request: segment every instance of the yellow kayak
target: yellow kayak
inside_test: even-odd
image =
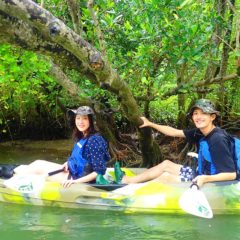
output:
[[[70,208],[86,208],[93,209],[116,210],[127,212],[167,213],[184,213],[179,204],[179,200],[183,194],[189,189],[190,183],[166,184],[152,181],[144,183],[124,185],[119,185],[111,184],[107,185],[87,184],[74,184],[68,188],[63,188],[59,183],[47,181],[39,176],[17,176],[8,180],[0,179],[0,201],[11,203],[37,205]],[[240,182],[236,181],[228,181],[230,182],[212,183],[206,184],[200,189],[205,195],[212,209],[214,214],[240,214]],[[142,169],[130,169],[131,172],[136,173]],[[114,169],[108,169],[108,173],[112,173]]]

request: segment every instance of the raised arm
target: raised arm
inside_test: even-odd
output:
[[[164,125],[159,125],[154,123],[150,121],[146,118],[145,117],[141,117],[142,121],[143,119],[143,123],[140,127],[139,125],[140,128],[146,127],[150,127],[153,128],[162,133],[168,136],[177,137],[185,137],[183,130],[181,130],[171,127]]]

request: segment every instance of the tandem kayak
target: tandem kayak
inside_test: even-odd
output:
[[[120,185],[111,184],[107,185],[89,184],[74,184],[67,188],[63,188],[59,183],[47,181],[39,176],[16,176],[8,180],[0,179],[0,201],[4,202],[20,204],[36,205],[69,208],[83,208],[92,209],[115,210],[127,212],[162,213],[167,213],[180,214],[184,213],[179,204],[179,199],[186,190],[189,189],[190,183],[169,184],[165,184],[153,181],[138,184]],[[212,209],[214,214],[240,214],[240,181],[226,181],[228,182],[209,183],[204,185],[201,190],[205,195]],[[139,173],[143,169],[128,169],[133,173]],[[113,174],[113,169],[108,168],[108,174]]]

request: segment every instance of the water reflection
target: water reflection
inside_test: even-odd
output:
[[[61,163],[65,161],[70,153],[72,146],[72,140],[56,140],[54,141],[18,141],[13,143],[9,142],[0,144],[0,163],[13,163],[26,164],[31,162],[37,159],[43,159],[47,160]]]
[[[2,203],[0,205],[1,218],[0,222],[1,234],[1,239],[6,240],[15,237],[27,239],[89,239],[93,240],[98,239],[106,239],[119,240],[128,239],[132,240],[139,239],[162,239],[166,240],[179,239],[219,239],[239,239],[238,233],[240,229],[240,219],[236,216],[216,216],[211,220],[202,219],[187,215],[185,216],[179,215],[175,216],[171,215],[160,215],[126,214],[117,212],[103,211],[81,210],[37,207]]]

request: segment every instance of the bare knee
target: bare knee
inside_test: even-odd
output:
[[[52,164],[45,160],[36,160],[30,164],[29,165],[28,171],[31,173],[38,174],[43,174],[48,171],[49,168],[50,170],[51,165]]]
[[[168,160],[164,160],[162,163],[167,166],[171,165],[172,163],[172,161]]]
[[[46,165],[48,161],[44,160],[36,160],[30,164],[28,165],[31,166],[41,166]]]
[[[157,165],[157,166],[163,170],[167,169],[168,168],[172,165],[172,161],[168,160],[164,160],[164,161]]]

